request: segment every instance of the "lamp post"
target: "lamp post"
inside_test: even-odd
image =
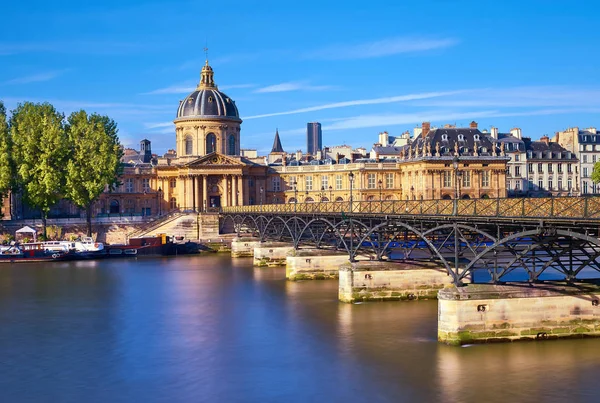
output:
[[[350,172],[349,174],[350,192],[350,212],[352,212],[353,208],[353,188],[354,176],[353,172]]]
[[[297,197],[298,199],[297,191],[298,193],[297,186],[297,182],[295,181],[291,184],[293,185],[294,193],[294,210],[296,213],[297,209]]]
[[[318,194],[319,198],[319,202],[322,202],[322,199],[326,197],[327,193],[325,191],[325,187],[323,186],[322,185],[320,193]]]
[[[332,186],[329,186],[329,201],[332,202],[333,202],[332,195]]]
[[[453,215],[457,215],[458,213],[458,198],[460,197],[459,184],[458,178],[459,178],[459,159],[458,155],[455,155],[453,159],[453,164],[455,183],[455,193],[453,209]]]
[[[263,196],[264,188],[261,186],[259,190],[260,194],[260,209],[262,213],[263,207],[262,208],[263,203]]]
[[[157,202],[158,206],[158,215],[160,216],[162,213],[162,191],[161,187],[159,187],[158,192],[158,198]]]

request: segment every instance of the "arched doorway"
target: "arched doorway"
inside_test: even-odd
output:
[[[118,200],[114,199],[110,201],[109,209],[109,213],[112,214],[119,214],[120,212],[120,204]]]
[[[169,202],[169,206],[171,210],[175,210],[177,207],[177,201],[175,197],[171,197]]]
[[[453,198],[449,195],[447,194],[443,194],[445,195],[442,195],[442,199],[445,200],[449,200]]]
[[[461,199],[470,199],[470,196],[467,194],[466,194],[462,196]]]
[[[482,196],[481,194],[481,199],[489,199],[489,196],[487,194],[483,194]]]
[[[212,153],[216,151],[216,137],[214,133],[209,133],[206,137],[206,154],[208,154]]]

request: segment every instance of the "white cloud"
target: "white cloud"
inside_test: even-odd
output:
[[[466,91],[460,89],[459,91],[439,92],[432,92],[416,94],[412,94],[389,97],[348,101],[326,104],[287,111],[270,113],[245,117],[243,119],[248,120],[269,117],[295,114],[311,112],[329,109],[341,108],[362,105],[368,105],[392,103],[446,96],[458,94]]]
[[[49,71],[15,78],[5,81],[1,84],[7,85],[25,84],[37,82],[42,82],[49,81],[69,71],[69,69],[65,69],[61,70]]]
[[[283,83],[272,85],[266,87],[260,88],[254,91],[256,93],[273,93],[278,92],[301,91],[321,91],[330,90],[335,88],[334,86],[324,85],[318,86],[309,84],[305,82],[286,82]]]
[[[147,92],[142,93],[139,95],[147,95],[170,94],[188,94],[192,92],[196,89],[196,85],[189,83],[184,83],[154,90]],[[218,86],[219,90],[238,89],[251,88],[257,86],[254,84],[234,84],[230,85]]]
[[[168,128],[172,128],[174,127],[174,123],[172,122],[160,122],[158,123],[145,123],[144,126],[149,129],[163,128],[168,127]]]
[[[451,38],[434,39],[414,37],[397,37],[372,42],[353,45],[339,45],[326,47],[306,54],[304,58],[317,59],[334,60],[357,59],[361,59],[381,57],[405,53],[421,52],[430,50],[450,47],[458,44],[458,40]]]

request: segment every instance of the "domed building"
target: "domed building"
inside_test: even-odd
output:
[[[176,150],[180,161],[189,160],[199,156],[215,153],[235,156],[240,154],[240,125],[242,121],[239,117],[237,106],[231,98],[219,90],[215,83],[213,70],[207,60],[201,71],[201,78],[196,90],[181,101],[177,110],[177,116],[174,121],[176,128]]]

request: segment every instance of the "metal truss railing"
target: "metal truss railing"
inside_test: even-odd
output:
[[[297,203],[239,206],[222,207],[222,213],[256,213],[317,214],[338,213],[371,214],[442,216],[522,218],[539,219],[600,220],[600,197],[589,197],[523,198],[476,199],[460,200],[365,201],[351,202],[329,202]]]

